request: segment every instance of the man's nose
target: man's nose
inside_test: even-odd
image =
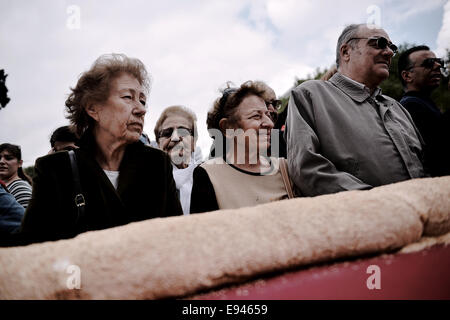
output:
[[[439,70],[444,67],[437,61],[434,61],[433,68],[433,70]]]
[[[383,54],[387,56],[389,56],[389,58],[393,57],[395,53],[389,46],[385,46],[387,47],[383,50]]]

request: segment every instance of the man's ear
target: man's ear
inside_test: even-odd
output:
[[[90,103],[86,108],[85,106],[85,110],[88,115],[96,121],[99,121],[99,116],[98,109],[99,111],[99,106],[98,104]]]
[[[18,163],[20,168],[21,166],[22,168],[23,162],[23,160],[20,160]]]
[[[401,72],[401,76],[402,78],[405,82],[406,83],[410,83],[412,82],[412,78],[409,71],[404,70]]]
[[[340,57],[341,61],[343,61],[348,62],[350,58],[350,51],[352,48],[347,44],[345,44],[340,47]]]

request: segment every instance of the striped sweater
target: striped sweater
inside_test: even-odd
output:
[[[7,185],[8,191],[14,196],[18,203],[24,207],[26,209],[30,200],[31,200],[32,192],[32,188],[30,184],[26,181],[21,179],[14,181]]]

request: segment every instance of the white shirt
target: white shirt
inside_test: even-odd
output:
[[[198,163],[196,161],[192,161],[187,168],[180,169],[173,165],[173,176],[176,183],[176,187],[179,192],[179,198],[183,211],[184,216],[190,214],[190,207],[191,195],[193,183],[193,170],[197,167]]]
[[[119,171],[115,171],[103,170],[109,179],[116,190],[117,190],[118,184]]]

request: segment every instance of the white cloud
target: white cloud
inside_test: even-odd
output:
[[[444,13],[443,15],[442,26],[439,32],[437,40],[437,48],[436,52],[437,56],[443,57],[446,53],[446,50],[450,50],[450,0],[449,0],[444,7]]]
[[[443,6],[446,0],[429,0],[425,1],[421,0],[411,0],[407,1],[399,2],[390,1],[386,1],[382,7],[384,8],[383,13],[387,18],[389,23],[401,24],[405,22],[413,17],[417,15],[422,15],[427,12]],[[391,4],[394,6],[395,10],[388,10]]]
[[[126,1],[97,1],[49,2],[43,0],[30,2],[16,1],[0,1],[0,62],[9,75],[7,81],[11,103],[0,112],[0,140],[22,145],[25,165],[31,165],[36,157],[46,154],[49,148],[48,138],[53,129],[68,122],[64,119],[64,102],[70,86],[74,86],[80,73],[86,70],[101,53],[122,52],[142,60],[151,72],[154,80],[149,99],[149,108],[146,120],[145,131],[153,136],[153,126],[164,107],[175,104],[186,105],[196,112],[199,120],[200,146],[206,155],[210,142],[205,126],[206,113],[219,93],[219,89],[229,79],[237,85],[249,79],[265,80],[281,96],[292,86],[296,77],[303,77],[320,67],[329,67],[334,61],[336,39],[346,24],[366,22],[367,18],[366,8],[373,3],[379,5],[386,23],[392,23],[394,14],[401,14],[409,5],[410,1],[398,2],[378,0],[351,1],[243,0],[223,1],[219,0],[159,1],[130,0]],[[68,15],[65,9],[72,4],[80,6],[81,30],[69,30],[66,26]],[[442,3],[436,0],[430,2],[417,0],[417,4],[425,11]],[[410,17],[420,11],[408,12]]]

